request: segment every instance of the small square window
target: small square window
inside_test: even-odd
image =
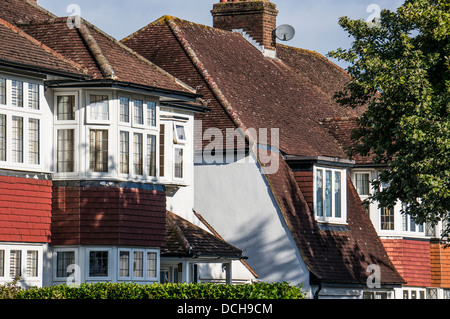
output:
[[[62,96],[57,96],[56,107],[57,120],[60,121],[71,121],[75,120],[75,96],[73,95],[60,95]]]
[[[71,275],[68,271],[70,265],[74,265],[75,263],[75,252],[73,251],[60,251],[62,252],[57,252],[56,259],[56,277],[59,278],[65,278]]]

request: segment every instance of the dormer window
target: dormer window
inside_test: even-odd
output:
[[[335,223],[341,224],[346,222],[347,215],[346,212],[346,170],[344,169],[320,167],[314,167],[314,174],[315,178],[314,185],[315,190],[314,194],[315,212],[316,220],[320,222]]]

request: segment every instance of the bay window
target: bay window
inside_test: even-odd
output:
[[[57,129],[57,172],[62,173],[75,172],[75,129]]]
[[[346,169],[340,169],[316,167],[315,166],[314,171],[315,181],[314,179],[315,191],[314,195],[315,209],[315,216],[318,221],[336,223],[346,223]]]
[[[91,172],[108,172],[109,152],[109,143],[108,130],[98,129],[90,129],[90,155],[89,166]]]

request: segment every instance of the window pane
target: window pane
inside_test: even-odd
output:
[[[148,135],[147,138],[147,158],[148,172],[149,176],[157,177],[156,176],[156,136],[152,135]]]
[[[129,132],[122,132],[124,131],[120,132],[120,172],[123,174],[129,174]]]
[[[7,139],[6,141],[7,135],[7,130],[6,115],[2,114],[0,114],[0,161],[6,161],[6,147]]]
[[[316,212],[317,216],[322,217],[323,217],[323,171],[321,170],[317,170],[316,173]]]
[[[67,252],[57,252],[57,271],[56,275],[58,278],[62,278],[70,276],[70,273],[67,272],[69,266],[75,264],[75,252],[71,251]]]
[[[177,136],[176,142],[182,142],[186,141],[185,129],[184,126],[180,125],[175,125],[175,130],[176,138]]]
[[[335,217],[337,218],[341,218],[342,216],[341,200],[342,196],[342,187],[341,176],[341,172],[335,172],[335,192],[334,196],[335,202]]]
[[[75,144],[74,140],[75,130],[73,129],[61,129],[63,130],[58,130],[57,135],[58,142],[57,143],[57,169],[58,173],[74,172],[75,162]]]
[[[29,119],[29,160],[30,164],[39,165],[40,163],[40,121],[37,119]]]
[[[38,277],[38,251],[27,251],[27,277]]]
[[[143,261],[144,263],[143,257],[144,253],[142,252],[134,252],[134,257],[133,276],[136,277],[142,277],[144,276],[143,271]]]
[[[93,172],[108,172],[108,130],[90,130],[90,170]]]
[[[327,170],[326,173],[325,192],[325,209],[326,217],[332,217],[332,172]]]
[[[143,135],[135,132],[134,137],[134,159],[133,163],[134,167],[134,174],[139,175],[143,175]]]
[[[159,158],[160,156],[160,162],[159,175],[162,177],[166,176],[165,175],[165,126],[166,125],[162,124],[160,126],[160,153]]]
[[[130,263],[129,265],[130,257],[130,253],[127,251],[121,251],[120,254],[120,277],[129,277],[129,269]]]
[[[174,174],[175,178],[183,178],[183,149],[177,148],[175,150],[175,157],[174,170]]]
[[[13,278],[17,276],[21,276],[21,267],[22,251],[18,250],[11,250],[10,253],[10,277]]]
[[[0,78],[0,104],[6,105],[6,79]]]
[[[120,122],[129,123],[129,105],[130,101],[129,98],[124,97],[120,97]]]
[[[89,257],[89,276],[92,277],[107,277],[108,275],[108,252],[106,251],[91,251]]]
[[[381,229],[384,230],[394,230],[394,209],[392,208],[382,208],[381,211]]]
[[[106,95],[90,95],[90,119],[93,120],[105,121],[109,120],[109,97]]]
[[[369,195],[369,174],[356,174],[356,185],[357,191],[359,195]]]
[[[39,110],[39,85],[37,84],[28,83],[28,107],[35,110]]]
[[[57,118],[59,121],[68,120],[75,120],[75,96],[71,95],[67,96],[58,96],[57,99]]]
[[[14,116],[12,118],[12,161],[18,163],[23,163],[23,118]]]
[[[153,126],[151,127],[156,127],[156,103],[154,102],[147,102],[147,121],[148,125]]]
[[[147,253],[147,277],[151,278],[155,278],[157,275],[157,254],[152,252],[153,253]]]
[[[12,105],[18,107],[23,107],[23,82],[19,81],[14,81],[14,80],[10,83],[12,83],[12,92],[11,96],[12,100]]]
[[[5,252],[4,250],[0,250],[0,277],[4,277],[5,275],[5,271],[4,273],[5,267]]]
[[[134,100],[134,124],[142,125],[144,124],[143,105],[143,101],[141,100]]]

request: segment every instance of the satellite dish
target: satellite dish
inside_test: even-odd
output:
[[[295,35],[295,29],[290,25],[285,24],[280,26],[274,30],[274,33],[277,38],[282,41],[289,41],[293,39]]]

